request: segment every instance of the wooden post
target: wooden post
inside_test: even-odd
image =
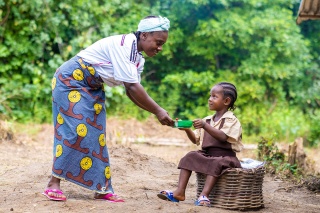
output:
[[[289,163],[292,165],[297,164],[298,167],[304,169],[305,167],[306,155],[303,148],[303,138],[300,137],[295,140],[295,142],[291,145],[289,145],[288,162]]]
[[[297,143],[295,142],[291,145],[289,145],[288,159],[288,163],[291,165],[294,165],[296,162],[296,157],[297,147]]]

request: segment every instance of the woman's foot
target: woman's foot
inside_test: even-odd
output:
[[[61,190],[55,189],[46,189],[42,194],[48,198],[48,199],[56,201],[66,201],[66,197]]]
[[[109,202],[124,202],[124,200],[119,198],[117,195],[112,193],[104,194],[95,193],[94,196],[95,199],[98,199],[105,200]]]
[[[60,188],[60,179],[57,178],[53,176],[52,175],[47,186],[45,190],[42,194],[46,196],[47,198],[51,200],[64,201],[66,200],[66,196],[63,193]]]

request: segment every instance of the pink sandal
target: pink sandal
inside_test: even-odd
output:
[[[99,198],[94,198],[96,199],[105,200],[109,202],[124,202],[124,201],[123,199],[119,199],[117,195],[112,193],[107,193],[109,194],[105,194],[103,197]]]
[[[66,197],[58,197],[51,195],[49,195],[49,192],[55,193],[60,195],[64,195],[62,191],[57,189],[46,189],[42,194],[48,198],[48,199],[56,201],[66,201]]]

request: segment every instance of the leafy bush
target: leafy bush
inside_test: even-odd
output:
[[[316,110],[310,117],[310,123],[309,134],[307,138],[308,142],[310,146],[319,146],[320,144],[320,121],[319,123],[320,117],[320,111],[318,110]]]
[[[260,141],[258,143],[258,159],[262,161],[266,161],[266,168],[267,172],[278,176],[281,178],[295,177],[295,176],[299,175],[299,169],[298,169],[296,164],[291,166],[288,162],[287,164],[284,153],[280,152],[273,139],[267,138],[262,137]]]
[[[169,38],[162,51],[157,57],[147,58],[142,82],[149,94],[173,117],[192,119],[198,117],[203,117],[211,113],[207,108],[208,93],[213,85],[220,81],[229,81],[237,86],[239,95],[236,104],[238,108],[235,113],[243,125],[244,137],[253,141],[260,135],[277,134],[277,140],[288,141],[298,136],[307,137],[311,145],[315,146],[319,144],[319,99],[320,90],[319,47],[318,36],[320,29],[316,22],[304,24],[300,27],[295,24],[296,12],[300,2],[294,0],[276,0],[272,1],[238,0],[215,1],[211,0],[197,1],[193,0],[177,1],[166,0],[162,1],[144,0],[134,1],[106,0],[76,1],[46,0],[0,0],[0,76],[0,116],[23,122],[31,121],[38,122],[51,122],[51,101],[50,80],[55,70],[64,62],[84,48],[101,38],[111,35],[135,31],[139,19],[151,14],[167,16],[171,22]],[[107,88],[107,114],[143,119],[151,115],[137,107],[125,96],[123,88]]]

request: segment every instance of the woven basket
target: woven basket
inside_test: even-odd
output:
[[[209,200],[211,201],[211,205],[214,207],[237,210],[243,210],[256,208],[260,208],[264,207],[263,198],[262,187],[265,171],[265,167],[258,167],[260,168],[250,169],[234,168],[230,169],[220,176],[217,182],[209,195]],[[206,178],[206,175],[199,173],[196,174],[197,184],[197,198],[198,198],[204,186]]]

